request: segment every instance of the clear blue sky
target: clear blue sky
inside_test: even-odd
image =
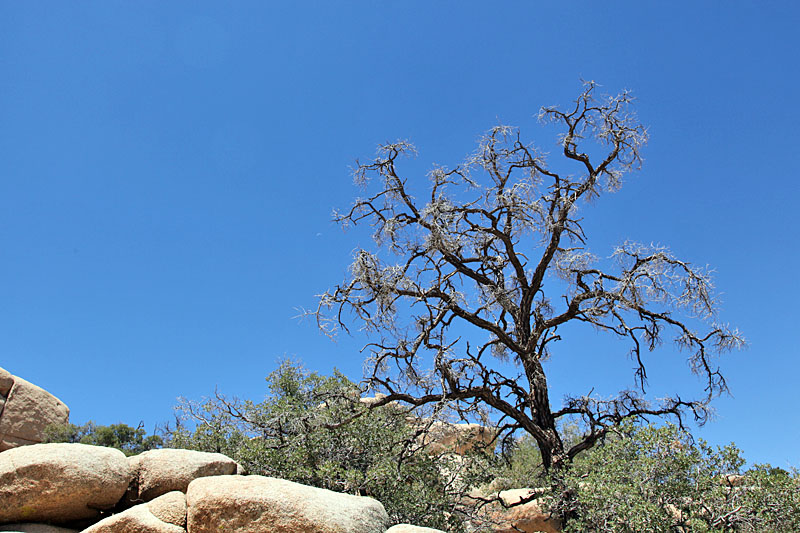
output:
[[[605,256],[615,242],[628,239],[665,244],[690,262],[713,265],[723,298],[722,319],[742,329],[751,346],[722,362],[734,396],[717,401],[718,418],[699,433],[716,445],[736,441],[749,460],[800,467],[797,339],[798,263],[797,106],[800,9],[795,2],[390,2],[0,2],[0,365],[52,391],[71,407],[73,421],[154,425],[170,419],[177,396],[199,399],[215,390],[257,400],[264,394],[264,377],[284,355],[299,357],[310,368],[328,373],[335,365],[357,380],[361,373],[360,337],[331,343],[310,324],[296,321],[297,307],[315,307],[315,296],[342,279],[354,248],[370,244],[363,233],[344,233],[329,221],[333,207],[346,208],[356,194],[348,170],[356,158],[370,156],[379,142],[407,137],[421,153],[409,167],[421,181],[429,164],[457,165],[472,150],[479,135],[499,121],[522,127],[524,135],[546,149],[553,147],[552,131],[539,127],[534,117],[541,105],[566,103],[580,91],[579,78],[596,79],[611,93],[629,87],[639,99],[637,109],[651,136],[644,166],[617,195],[603,197],[586,212],[593,251]],[[565,394],[632,386],[625,346],[596,344],[593,333],[577,334],[550,369],[555,404]],[[670,345],[651,359],[654,391],[698,386]]]

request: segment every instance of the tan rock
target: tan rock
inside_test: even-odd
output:
[[[14,381],[14,376],[4,369],[0,367],[0,396],[7,397],[9,392],[13,385]]]
[[[172,491],[149,502],[141,504],[115,515],[109,517],[84,530],[82,533],[185,533],[187,507],[185,495],[179,491]]]
[[[361,404],[367,407],[373,407],[379,402],[384,400],[387,395],[380,393],[376,393],[375,396],[369,397],[361,397],[358,399]],[[395,410],[397,412],[408,412],[410,408],[396,401],[391,401],[379,407],[381,407]]]
[[[368,407],[370,407],[375,404],[384,399],[386,395],[381,393],[377,393],[372,397],[363,397],[359,398],[359,402]]]
[[[491,510],[491,521],[495,523],[493,530],[496,533],[517,533],[521,532],[528,533],[540,532],[545,533],[558,533],[562,531],[560,521],[550,517],[549,513],[542,509],[542,499],[536,499],[526,503],[508,508],[498,506]],[[513,505],[539,492],[535,489],[521,488],[523,489],[513,489],[500,492],[499,496],[505,505]]]
[[[720,484],[726,487],[739,487],[743,485],[745,480],[745,476],[738,474],[726,474],[719,477]]]
[[[127,460],[123,453],[116,449],[69,443],[52,443],[27,446],[0,452],[0,523],[17,522],[44,522],[63,523],[71,521],[99,517],[100,511],[113,508],[124,494],[131,477]]]
[[[14,524],[0,525],[0,532],[17,533],[78,533],[78,530],[59,527],[45,524],[31,523],[18,523]]]
[[[188,515],[187,524],[189,533],[216,533],[221,531],[241,533],[383,533],[389,525],[389,518],[382,504],[374,499],[344,494],[307,486],[280,479],[258,476],[217,476],[197,479],[191,483],[187,492]]]
[[[157,449],[144,452],[128,459],[133,475],[133,480],[125,499],[132,504],[150,500],[172,491],[180,491],[185,493],[191,481],[200,477],[236,474],[238,465],[235,461],[222,454],[180,449]]]
[[[186,527],[187,513],[187,508],[186,497],[184,493],[179,491],[172,491],[149,502],[147,506],[150,512],[161,521],[184,528]]]
[[[442,531],[437,529],[436,529],[405,524],[400,524],[393,526],[386,531],[386,533],[446,533]]]
[[[495,437],[497,433],[491,428],[473,423],[452,423],[436,421],[421,420],[415,424],[427,426],[427,430],[421,437],[421,443],[429,454],[436,455],[443,453],[452,453],[463,455],[474,449],[483,449],[488,452],[493,451],[496,443]]]
[[[66,405],[53,395],[41,388],[18,377],[14,377],[0,417],[0,451],[23,445],[39,443],[44,440],[44,431],[47,426],[53,424],[67,424],[69,419],[69,410]],[[0,375],[0,383],[5,378]]]

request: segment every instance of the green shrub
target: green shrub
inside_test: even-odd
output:
[[[134,455],[163,446],[163,439],[157,435],[147,435],[141,424],[136,428],[120,423],[107,426],[98,425],[90,421],[80,426],[72,424],[48,426],[45,430],[45,442],[78,443],[115,448],[121,450],[128,456]]]
[[[448,465],[422,452],[415,441],[415,431],[406,418],[408,413],[397,406],[368,409],[360,402],[358,388],[338,371],[328,377],[307,371],[294,362],[287,361],[267,377],[268,390],[265,400],[259,403],[227,399],[220,395],[199,404],[183,401],[180,407],[194,426],[176,428],[169,437],[169,446],[224,453],[242,464],[248,473],[277,477],[336,491],[369,496],[381,501],[394,523],[410,523],[452,531],[463,531],[463,519],[457,502],[479,471],[468,461]],[[458,479],[447,473],[458,467]]]
[[[578,457],[562,481],[565,489],[554,502],[552,511],[569,517],[565,532],[777,532],[800,531],[800,479],[797,474],[767,466],[756,466],[737,477],[726,477],[740,474],[744,461],[739,450],[733,444],[713,449],[702,440],[694,441],[690,435],[671,425],[661,426],[625,427],[620,435],[610,438],[587,454]]]

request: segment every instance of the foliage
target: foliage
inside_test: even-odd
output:
[[[366,224],[374,228],[374,250],[357,249],[346,280],[321,296],[315,315],[322,331],[332,336],[355,326],[369,334],[367,374],[372,389],[387,393],[386,402],[400,401],[415,406],[442,404],[457,409],[466,421],[492,410],[503,432],[526,431],[537,442],[545,470],[559,470],[625,421],[649,417],[693,415],[700,423],[706,421],[708,401],[728,389],[715,357],[745,343],[738,331],[719,322],[710,270],[681,260],[665,248],[624,241],[603,259],[591,252],[580,212],[585,203],[618,189],[625,174],[638,169],[648,133],[633,111],[630,93],[602,97],[591,81],[569,108],[543,107],[539,118],[561,130],[553,157],[522,139],[520,131],[500,124],[487,133],[466,162],[453,168],[435,167],[430,171],[428,191],[402,168],[402,158],[416,153],[407,140],[383,145],[374,159],[357,165],[353,176],[365,193],[347,210],[334,216],[343,226]],[[586,395],[567,396],[562,406],[551,406],[544,360],[553,357],[572,357],[574,352],[558,349],[567,325],[590,327],[624,341],[624,355],[633,359],[636,390],[624,389],[610,399]],[[673,339],[704,388],[702,396],[688,401],[677,394],[652,403],[645,398],[648,352]],[[568,448],[561,439],[557,426],[569,420],[580,424],[586,433]]]
[[[547,473],[543,467],[542,455],[536,441],[528,434],[523,434],[519,436],[509,436],[503,444],[501,453],[497,459],[494,472],[495,478],[492,484],[493,490],[501,490],[525,487],[541,487],[546,484]],[[559,426],[560,437],[566,446],[571,446],[580,440],[583,432],[578,424],[570,423]]]
[[[219,395],[200,403],[182,402],[181,408],[187,418],[195,422],[193,430],[184,425],[172,431],[169,446],[224,453],[238,461],[248,473],[271,476],[337,491],[370,496],[382,502],[393,521],[410,523],[459,532],[464,524],[457,503],[461,491],[471,484],[475,469],[470,462],[444,463],[420,451],[415,439],[416,429],[406,418],[407,413],[393,406],[370,410],[360,401],[358,388],[339,372],[327,377],[307,371],[294,362],[286,361],[267,377],[268,392],[263,402],[231,400]],[[458,469],[458,483],[452,473]]]
[[[79,443],[98,446],[112,447],[120,450],[128,456],[134,455],[163,446],[163,438],[157,435],[147,435],[141,424],[137,428],[121,423],[113,424],[108,426],[98,425],[90,421],[80,426],[73,424],[48,426],[45,431],[46,436],[44,442],[50,442]]]
[[[620,432],[575,461],[562,482],[567,489],[552,507],[555,512],[571,517],[564,532],[733,532],[777,532],[800,531],[800,476],[767,466],[756,466],[738,477],[744,462],[740,451],[733,444],[714,449],[701,440],[695,442],[689,435],[673,425],[635,427],[627,424]]]

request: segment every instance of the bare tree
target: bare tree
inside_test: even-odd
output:
[[[546,154],[523,142],[517,129],[497,125],[482,138],[475,153],[463,164],[453,169],[435,167],[430,173],[430,195],[422,202],[412,196],[407,178],[401,177],[398,159],[415,151],[407,141],[381,146],[376,159],[356,166],[354,179],[366,192],[348,211],[334,216],[343,226],[366,223],[373,227],[377,251],[357,250],[347,281],[322,295],[315,315],[322,330],[331,336],[355,323],[370,334],[367,380],[371,388],[388,394],[377,405],[400,400],[414,406],[448,404],[466,418],[485,408],[497,413],[498,427],[507,433],[523,429],[537,441],[546,470],[558,470],[626,419],[672,415],[681,423],[687,412],[702,424],[708,416],[708,401],[728,389],[713,356],[744,345],[740,333],[716,322],[716,302],[708,270],[675,258],[667,249],[627,242],[617,247],[608,260],[600,260],[586,249],[587,237],[578,214],[580,204],[620,188],[623,175],[639,168],[647,133],[631,110],[632,97],[626,91],[614,97],[599,96],[595,82],[588,82],[571,108],[544,107],[539,118],[561,128],[558,171],[547,161]],[[587,395],[567,397],[558,409],[551,407],[544,361],[549,357],[581,357],[556,350],[560,327],[568,323],[583,323],[628,341],[635,368],[636,390],[624,390],[610,400]],[[685,400],[676,396],[651,403],[643,399],[647,377],[643,351],[655,349],[669,335],[686,353],[691,370],[702,379],[706,391],[699,400]],[[556,425],[567,418],[581,419],[585,432],[576,445],[565,447]],[[551,285],[559,289],[556,295],[547,293]]]

